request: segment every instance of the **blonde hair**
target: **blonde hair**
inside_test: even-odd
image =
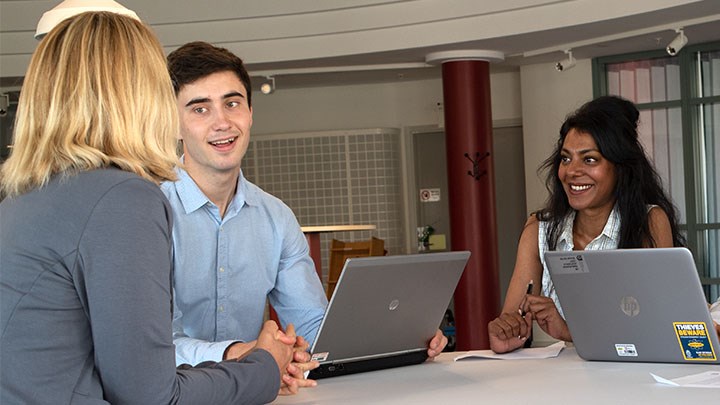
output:
[[[175,98],[161,45],[149,28],[135,19],[109,12],[87,12],[63,21],[41,41],[32,57],[20,95],[11,154],[2,167],[1,190],[7,195],[17,195],[45,185],[53,175],[115,166],[157,183],[175,179],[174,167],[178,163],[175,151],[179,121]]]

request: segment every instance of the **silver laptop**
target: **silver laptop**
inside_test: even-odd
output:
[[[427,359],[427,344],[437,331],[471,252],[463,251],[396,256],[350,258],[346,262],[311,350],[312,358],[320,362],[320,367],[310,372],[308,378],[315,379],[420,363]]]
[[[691,252],[684,248],[657,248],[653,249],[630,249],[595,251],[547,252],[545,258],[578,354],[586,360],[619,361],[624,362],[719,363],[718,356],[720,346]]]

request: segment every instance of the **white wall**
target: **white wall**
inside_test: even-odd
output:
[[[408,127],[438,125],[437,103],[442,101],[442,82],[439,78],[432,80],[399,82],[339,87],[323,87],[300,89],[279,89],[271,95],[253,93],[254,121],[253,134],[268,134],[347,129],[388,127],[403,129]],[[560,126],[567,115],[592,97],[591,59],[579,60],[575,68],[560,73],[555,71],[551,63],[522,66],[519,72],[508,72],[491,74],[491,95],[493,119],[495,123],[522,119],[524,135],[524,156],[527,204],[528,213],[542,207],[547,195],[543,180],[537,176],[537,169],[552,150]]]
[[[550,63],[521,66],[522,115],[525,161],[526,202],[529,213],[542,207],[547,196],[544,179],[538,176],[537,170],[552,151],[558,136],[559,129],[567,115],[592,98],[592,76],[591,59],[577,61],[575,68],[560,73],[556,71]]]
[[[560,73],[549,63],[521,66],[522,117],[523,127],[526,202],[528,214],[544,206],[547,193],[542,176],[538,176],[537,169],[552,151],[559,134],[559,129],[566,116],[592,97],[592,74],[591,59],[577,61],[575,68]],[[533,329],[534,342],[541,345],[550,343],[554,340],[535,325]]]
[[[264,95],[257,92],[253,93],[253,134],[266,134],[364,128],[391,127],[400,129],[411,126],[438,125],[437,103],[442,101],[442,81],[439,79],[336,87],[324,87],[297,89],[279,89],[270,95]],[[493,120],[519,120],[521,116],[520,83],[520,72],[505,72],[491,75],[491,87]]]

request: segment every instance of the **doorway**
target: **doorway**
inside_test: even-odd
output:
[[[415,189],[414,200],[417,204],[416,227],[418,239],[422,238],[421,233],[431,231],[427,246],[423,247],[422,242],[418,240],[418,251],[439,251],[450,250],[450,236],[448,190],[445,138],[444,132],[421,132],[414,135]]]
[[[500,296],[503,301],[514,268],[518,241],[527,218],[525,190],[524,157],[522,126],[509,124],[493,128],[493,149],[494,157],[496,208],[499,268]],[[415,228],[429,225],[433,227],[435,235],[445,235],[445,250],[451,250],[449,219],[449,205],[447,199],[447,167],[445,141],[445,134],[443,130],[414,131],[412,138],[414,157],[414,168],[415,188],[411,194],[410,203],[415,205]],[[425,189],[426,194],[420,194]]]

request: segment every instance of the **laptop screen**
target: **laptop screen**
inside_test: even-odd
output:
[[[565,315],[578,355],[589,360],[700,363],[718,362],[718,341],[692,255],[689,250],[682,248],[657,248],[653,249],[630,249],[591,251],[549,252],[545,254],[546,263]]]
[[[352,362],[400,355],[411,352],[426,352],[428,343],[438,328],[469,257],[470,253],[465,251],[396,256],[350,258],[346,263],[328,307],[311,352],[314,359],[324,363]]]

